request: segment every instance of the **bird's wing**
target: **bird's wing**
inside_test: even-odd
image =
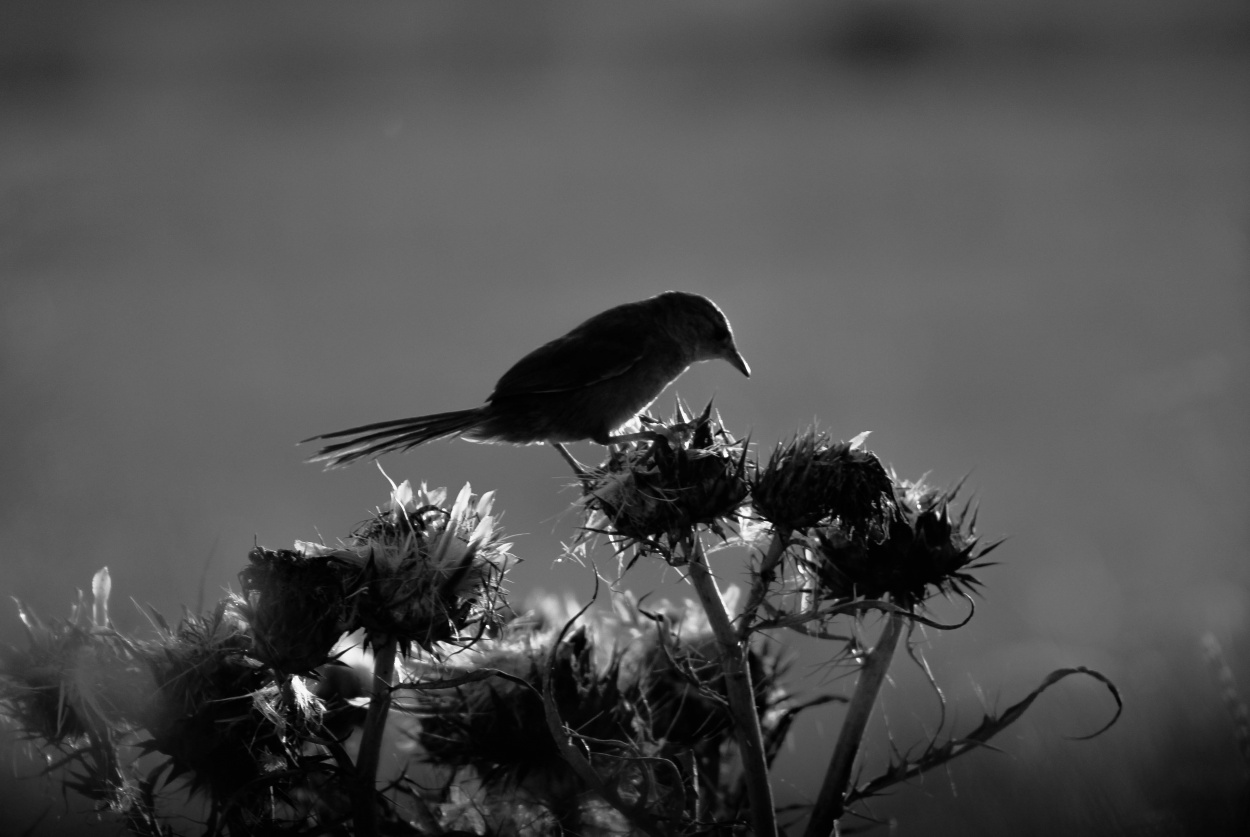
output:
[[[500,378],[489,401],[515,396],[578,390],[623,375],[641,361],[646,350],[646,333],[640,333],[637,317],[605,317],[601,315],[589,320],[569,333],[538,348],[522,358]]]

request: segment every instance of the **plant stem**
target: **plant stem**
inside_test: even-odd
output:
[[[818,797],[805,833],[805,837],[828,837],[836,833],[837,824],[845,810],[844,802],[850,781],[852,768],[868,721],[887,673],[905,622],[905,616],[897,611],[890,613],[885,627],[875,646],[864,662]]]
[[[720,653],[720,662],[724,674],[729,705],[743,763],[744,778],[747,788],[754,837],[777,837],[777,828],[767,763],[747,658],[746,645],[739,641],[707,562],[697,535],[691,535],[692,545],[688,550],[690,577],[716,638]]]
[[[354,834],[358,837],[375,837],[378,833],[378,802],[376,788],[376,778],[384,730],[392,699],[391,688],[397,648],[397,641],[392,635],[374,639],[375,659],[371,699],[364,724],[356,765],[356,784],[354,802]]]

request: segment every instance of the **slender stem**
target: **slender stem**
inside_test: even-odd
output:
[[[754,837],[777,837],[777,828],[767,762],[747,659],[746,646],[738,639],[696,534],[691,536],[693,543],[688,550],[690,577],[716,638],[720,654],[720,663],[724,674],[729,705],[743,763],[744,779],[747,789]]]
[[[378,802],[376,788],[376,779],[384,730],[392,699],[392,682],[397,649],[396,639],[392,636],[384,636],[374,643],[375,658],[372,695],[365,719],[356,765],[356,784],[354,802],[354,834],[358,837],[375,837],[378,833]]]
[[[902,633],[905,616],[894,610],[889,616],[884,630],[863,665],[818,797],[805,833],[805,837],[829,837],[835,833],[838,821],[844,813],[846,796],[851,777],[852,768],[868,721]]]

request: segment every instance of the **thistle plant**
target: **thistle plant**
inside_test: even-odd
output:
[[[285,677],[256,658],[253,632],[244,617],[242,600],[228,596],[207,616],[187,615],[175,629],[159,621],[157,639],[139,646],[157,688],[136,719],[139,727],[150,737],[135,741],[142,751],[166,757],[147,779],[149,787],[162,777],[167,784],[185,775],[190,792],[201,792],[213,801],[230,801],[210,806],[210,834],[219,823],[233,834],[275,829],[306,814],[299,798],[302,789],[322,784],[335,767],[326,753],[305,749],[305,742],[323,735],[321,703],[313,698],[301,679]]]
[[[102,570],[65,620],[44,621],[19,603],[27,645],[3,654],[0,705],[10,726],[31,745],[57,752],[65,785],[114,813],[136,835],[173,835],[169,798],[192,795],[207,807],[204,835],[458,835],[832,835],[864,800],[979,748],[1021,717],[1041,694],[1071,675],[1091,676],[1109,688],[1119,713],[1120,695],[1105,676],[1083,667],[1050,672],[1034,691],[958,736],[941,725],[931,739],[900,749],[878,775],[867,776],[861,756],[865,732],[899,648],[920,624],[945,631],[968,623],[996,542],[981,540],[975,506],[949,490],[899,478],[857,437],[845,442],[808,430],[762,454],[731,434],[710,405],[696,416],[679,403],[676,414],[611,449],[602,465],[583,472],[575,550],[585,563],[615,557],[621,574],[640,561],[660,561],[690,585],[693,601],[650,604],[613,589],[610,609],[515,612],[503,595],[508,569],[516,562],[498,524],[493,495],[391,484],[388,502],[336,544],[299,542],[289,549],[253,548],[239,576],[240,587],[205,614],[186,614],[175,626],[151,612],[152,635],[132,636],[117,630],[108,614],[111,579]],[[810,809],[780,813],[773,802],[773,762],[796,716],[821,704],[842,704],[839,732]],[[822,640],[828,662],[854,675],[845,694],[800,694],[791,682],[782,639],[791,631]],[[331,714],[331,685],[355,677],[338,657],[353,644],[373,665]],[[402,773],[379,786],[380,755],[386,741],[397,741],[408,760]],[[967,602],[969,619],[946,625],[931,610],[937,597]],[[733,554],[746,569],[745,585],[730,583]]]
[[[92,603],[80,592],[68,619],[45,622],[19,602],[17,608],[27,636],[26,649],[7,649],[0,672],[0,704],[20,737],[59,754],[56,764],[66,770],[65,785],[107,809],[126,814],[136,798],[136,785],[125,772],[117,751],[117,741],[134,727],[133,710],[154,685],[135,646],[110,632],[107,605],[110,578],[106,567],[94,577]]]
[[[619,552],[632,552],[635,559],[655,553],[671,564],[683,564],[688,560],[692,534],[701,528],[724,539],[749,491],[746,479],[747,444],[730,439],[710,418],[711,404],[699,418],[687,422],[685,409],[679,404],[676,416],[653,442],[631,442],[616,446],[603,466],[583,480],[583,505],[588,517],[583,534],[605,534]]]
[[[579,733],[592,762],[601,763],[628,756],[626,743],[637,738],[638,685],[621,676],[619,650],[600,645],[592,628],[583,626],[562,637],[557,626],[541,626],[533,620],[517,619],[497,639],[485,640],[452,660],[449,672],[493,671],[501,676],[468,682],[455,688],[422,692],[413,708],[419,720],[414,734],[427,763],[447,768],[450,783],[480,785],[486,796],[477,802],[485,811],[497,797],[525,803],[546,816],[561,833],[577,834],[595,822],[604,828],[619,825],[619,817],[597,799],[565,759],[547,727],[544,696],[549,690],[560,717]]]

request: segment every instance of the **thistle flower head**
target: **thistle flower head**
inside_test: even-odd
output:
[[[320,730],[321,707],[296,677],[276,682],[269,670],[249,653],[252,646],[249,626],[243,616],[247,603],[231,595],[206,616],[187,615],[175,630],[161,623],[157,639],[143,644],[141,654],[156,684],[140,722],[152,736],[143,749],[168,756],[169,780],[186,773],[192,790],[209,789],[214,800],[226,800],[250,787],[260,796],[251,802],[263,808],[268,791],[255,786],[256,780],[295,767],[299,756],[295,742]]]
[[[689,421],[680,403],[675,417],[666,425],[653,424],[654,441],[622,445],[613,450],[604,466],[592,474],[581,500],[588,514],[587,532],[609,534],[622,550],[634,547],[638,554],[658,553],[671,562],[680,560],[678,547],[699,525],[724,536],[724,522],[735,520],[737,512],[747,494],[745,442],[735,441],[712,414],[710,403],[701,415]]]
[[[597,653],[592,632],[586,627],[576,628],[557,645],[558,628],[541,629],[539,619],[519,619],[497,638],[480,642],[474,648],[453,658],[457,666],[500,670],[526,683],[497,677],[471,682],[452,690],[425,693],[421,700],[421,726],[417,738],[429,762],[454,768],[470,766],[487,785],[511,788],[522,784],[539,796],[559,797],[579,782],[558,751],[547,725],[542,695],[549,684],[562,720],[576,732],[586,736],[593,753],[595,741],[628,740],[636,710],[635,697],[619,687],[619,655]],[[549,667],[554,649],[554,665]]]
[[[732,718],[715,636],[702,609],[689,602],[679,606],[662,601],[649,615],[653,625],[626,651],[622,683],[637,682],[636,688],[643,698],[643,709],[640,715],[647,727],[649,736],[661,744],[662,751],[671,752],[706,743],[713,751],[732,738]],[[762,718],[783,696],[778,687],[780,658],[773,650],[753,648],[747,656],[759,714]],[[730,610],[740,591],[732,586],[726,590]]]
[[[108,610],[106,600],[90,607],[81,592],[68,620],[43,621],[31,610],[18,601],[18,613],[27,634],[26,649],[8,648],[0,652],[0,713],[14,723],[22,737],[72,749],[83,745],[87,739],[108,740],[115,731],[129,728],[151,687],[150,677],[136,658],[132,647],[96,616]]]
[[[894,494],[898,511],[890,520],[883,540],[853,540],[837,527],[817,528],[810,542],[812,559],[804,561],[819,599],[887,598],[910,610],[934,593],[972,592],[979,583],[971,571],[987,565],[978,561],[999,544],[981,545],[975,529],[975,511],[966,503],[960,511],[950,507],[959,487],[942,491],[919,482],[897,481]]]
[[[505,571],[515,560],[508,552],[512,544],[502,542],[492,513],[493,491],[476,497],[467,483],[449,509],[446,505],[447,490],[422,488],[415,492],[407,481],[393,487],[390,503],[365,522],[338,548],[299,542],[295,547],[308,558],[328,558],[343,571],[343,630],[365,629],[367,644],[376,644],[377,637],[394,635],[405,652],[412,643],[430,652],[437,643],[462,640],[472,625],[479,636],[497,626],[504,599],[502,584]]]
[[[254,656],[279,672],[305,673],[327,662],[337,640],[347,629],[346,573],[342,564],[329,555],[317,551],[269,550],[258,546],[248,554],[249,564],[239,575],[244,601],[240,605],[241,616],[251,625]]]
[[[879,537],[893,505],[892,481],[878,458],[863,446],[864,433],[847,442],[831,442],[827,435],[811,429],[787,443],[777,446],[763,466],[757,465],[751,487],[753,510],[780,530],[800,531],[837,522],[848,537],[867,539]]]
[[[25,650],[9,649],[0,656],[0,718],[13,726],[18,737],[60,751],[62,765],[68,768],[63,784],[117,813],[135,814],[136,787],[121,767],[117,743],[122,734],[134,729],[136,715],[151,690],[151,678],[136,659],[128,643],[109,631],[80,618],[85,610],[80,606],[69,620],[45,623],[19,603],[19,613],[27,631],[28,645]]]

